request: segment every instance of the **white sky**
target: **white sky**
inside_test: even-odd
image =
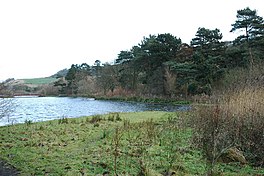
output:
[[[117,54],[122,50],[128,50],[139,43],[146,36],[150,34],[169,33],[182,39],[183,42],[189,43],[196,33],[199,26],[211,29],[219,28],[223,36],[223,40],[232,40],[238,35],[229,32],[231,28],[231,24],[235,22],[236,18],[237,10],[249,7],[257,10],[259,16],[264,16],[264,0],[145,0],[0,0],[0,80],[4,80],[8,78],[27,78],[46,77],[51,75],[64,68],[68,68],[73,64],[87,63],[91,66],[97,58],[103,62],[110,62],[117,58]]]

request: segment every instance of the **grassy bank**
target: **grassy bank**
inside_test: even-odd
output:
[[[123,96],[125,97],[119,96],[96,96],[98,97],[94,97],[98,100],[104,100],[121,101],[126,101],[137,102],[150,103],[163,104],[180,105],[187,105],[191,104],[191,101],[185,100],[178,100],[167,98],[151,98],[139,97],[131,96],[133,97],[127,96],[129,97]]]
[[[99,115],[74,119],[69,119],[65,118],[52,121],[37,123],[32,123],[28,121],[23,124],[6,127],[0,127],[1,138],[0,146],[1,158],[7,161],[21,171],[21,175],[92,175],[108,173],[111,175],[157,175],[173,173],[174,172],[178,175],[201,175],[205,173],[207,169],[207,164],[201,153],[192,143],[192,129],[186,127],[185,120],[189,117],[190,113],[144,112],[136,113],[113,113],[106,115]],[[223,175],[247,175],[260,173],[264,174],[264,170],[256,170],[246,165],[241,166],[236,163],[227,165],[218,163],[217,167],[222,171]]]

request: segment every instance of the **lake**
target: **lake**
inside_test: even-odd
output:
[[[17,98],[12,98],[16,106],[14,111],[9,117],[5,117],[0,120],[0,126],[4,126],[10,124],[23,123],[27,120],[34,122],[44,121],[62,118],[64,117],[71,118],[100,114],[104,114],[112,112],[128,112],[151,111],[170,111],[187,110],[190,106],[175,106],[165,105],[151,104],[132,102],[110,101],[96,100],[89,98],[80,98],[58,97],[21,97]]]

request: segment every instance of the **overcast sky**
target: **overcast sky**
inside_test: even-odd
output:
[[[97,58],[103,62],[110,62],[117,58],[118,53],[122,50],[129,50],[132,46],[136,45],[146,36],[153,34],[169,33],[182,39],[182,41],[189,44],[191,40],[196,34],[198,27],[204,27],[210,29],[219,28],[223,36],[223,40],[233,40],[238,34],[229,32],[231,28],[231,24],[235,22],[236,18],[237,10],[247,8],[256,9],[259,16],[264,16],[264,0],[145,0],[0,0],[0,80],[4,80],[8,78],[13,78],[17,79],[24,78],[46,77],[51,75],[64,68],[68,68],[73,64],[87,63],[91,66]]]

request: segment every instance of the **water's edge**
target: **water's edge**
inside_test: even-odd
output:
[[[179,106],[160,104],[153,104],[133,102],[116,101],[106,100],[96,100],[92,98],[88,98],[54,97],[20,97],[18,98],[13,98],[16,107],[13,113],[6,117],[0,119],[0,126],[10,125],[20,123],[25,123],[25,121],[37,122],[58,119],[63,117],[72,118],[94,115],[99,114],[106,114],[112,112],[128,112],[151,111],[182,111],[190,109],[188,105],[177,105]]]

